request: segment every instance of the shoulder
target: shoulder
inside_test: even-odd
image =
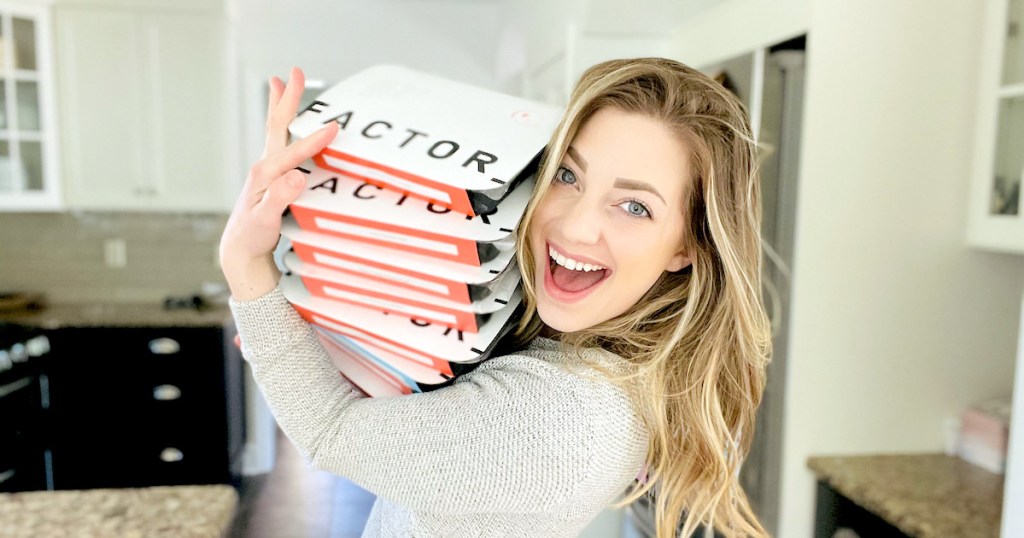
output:
[[[567,420],[581,420],[592,425],[596,436],[606,436],[635,438],[644,436],[640,418],[635,405],[624,388],[607,377],[592,365],[599,365],[619,372],[626,362],[616,355],[598,348],[583,349],[580,357],[564,352],[559,343],[546,339],[537,339],[526,348],[509,354],[490,358],[472,372],[457,379],[455,383],[472,383],[502,391],[512,390],[523,396],[529,397],[539,406],[559,407],[570,411],[563,418]]]
[[[617,386],[611,380],[604,376],[592,365],[599,365],[613,369],[622,364],[622,359],[606,351],[595,348],[583,349],[581,356],[576,356],[563,350],[558,343],[551,340],[538,338],[526,348],[507,354],[493,357],[487,360],[473,371],[457,379],[456,383],[470,381],[484,377],[499,377],[529,383],[538,383],[544,385],[558,385],[565,389],[587,393],[594,391],[618,393]]]
[[[486,384],[490,383],[503,388],[513,384],[527,388],[521,398],[533,401],[524,405],[532,407],[539,422],[537,427],[559,435],[573,437],[569,444],[579,448],[576,462],[584,465],[589,486],[598,487],[588,481],[594,480],[617,484],[628,484],[638,473],[647,453],[649,434],[640,414],[626,389],[609,379],[591,365],[598,364],[613,370],[622,368],[625,361],[620,357],[604,350],[593,348],[583,350],[580,358],[565,353],[557,342],[547,340],[512,354],[491,358],[474,371],[476,379],[468,382]]]

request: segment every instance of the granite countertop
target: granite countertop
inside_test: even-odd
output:
[[[48,329],[67,327],[218,327],[234,323],[228,305],[216,305],[204,310],[177,309],[167,310],[161,303],[153,303],[57,303],[49,305],[39,311],[0,314],[0,321]]]
[[[227,536],[234,517],[238,501],[237,491],[229,485],[211,485],[207,486],[164,486],[144,488],[40,491],[0,494],[0,536],[12,538],[113,537],[123,538],[174,537],[202,538]]]
[[[940,454],[910,454],[906,455],[887,455],[812,457],[807,460],[807,465],[819,479],[855,503],[884,519],[908,535],[920,538],[998,538],[1002,506],[1004,478],[967,462],[957,457]]]

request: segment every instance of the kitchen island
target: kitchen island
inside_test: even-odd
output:
[[[216,538],[227,536],[233,520],[238,502],[237,490],[227,485],[206,485],[202,486],[160,486],[147,488],[40,491],[0,494],[0,535],[8,538],[115,537],[132,538],[167,537]]]
[[[850,527],[861,536],[875,538],[909,536],[917,538],[999,538],[1004,483],[1003,476],[992,473],[956,457],[939,454],[904,454],[900,455],[878,455],[815,457],[808,458],[807,465],[818,479],[816,529],[816,538],[830,538],[838,527]]]

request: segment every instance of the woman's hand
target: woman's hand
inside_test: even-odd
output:
[[[305,174],[295,168],[305,160],[320,152],[337,135],[338,125],[333,122],[304,139],[288,144],[288,125],[295,116],[304,88],[304,75],[300,69],[292,68],[287,86],[275,76],[270,81],[265,146],[262,158],[252,166],[222,235],[219,248],[220,263],[233,297],[237,300],[249,300],[260,296],[274,289],[281,275],[273,260],[273,252],[279,240],[282,215],[290,203],[298,197],[305,185]]]

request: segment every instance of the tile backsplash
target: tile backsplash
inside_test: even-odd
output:
[[[227,219],[227,214],[182,214],[68,212],[64,213],[0,213],[0,293],[17,292],[41,292],[49,303],[86,302],[162,302],[165,297],[191,295],[200,292],[204,282],[224,284],[224,278],[216,262],[217,245]],[[126,246],[126,266],[113,269],[105,264],[105,243],[111,239],[123,239]]]

